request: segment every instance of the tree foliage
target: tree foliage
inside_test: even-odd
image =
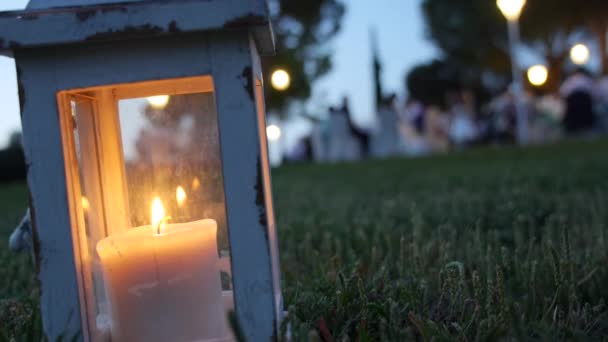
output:
[[[422,7],[426,22],[428,38],[432,40],[442,51],[445,57],[453,63],[460,65],[465,68],[479,72],[485,69],[507,73],[509,69],[507,30],[504,20],[493,1],[483,0],[423,0]]]
[[[458,64],[472,74],[480,75],[486,70],[498,75],[508,76],[509,67],[507,26],[504,18],[493,0],[423,0],[422,7],[429,37],[442,50],[445,58]],[[588,33],[598,41],[602,52],[606,50],[606,31],[608,27],[608,0],[586,0],[582,2],[569,0],[529,0],[524,9],[521,19],[521,32],[523,41],[544,57],[549,65],[553,89],[559,83],[571,43],[570,38],[573,32]],[[608,72],[608,59],[604,55],[604,66]]]
[[[460,86],[457,80],[461,77],[455,67],[444,61],[436,60],[431,63],[417,66],[411,70],[406,79],[406,86],[411,97],[416,99],[427,105],[436,105],[441,107],[445,106],[445,94],[451,91],[458,89]]]
[[[555,90],[563,77],[563,67],[568,58],[570,49],[573,42],[571,38],[573,33],[583,34],[595,40],[599,47],[599,51],[603,51],[601,56],[603,63],[603,73],[608,72],[608,56],[606,52],[606,33],[608,29],[608,2],[603,0],[587,0],[582,3],[570,0],[537,0],[528,2],[522,14],[521,23],[523,37],[528,44],[545,57],[550,70],[549,89]]]
[[[301,100],[307,99],[311,93],[311,84],[320,77],[326,74],[331,68],[331,52],[327,46],[328,41],[338,33],[341,27],[341,23],[345,10],[344,4],[339,0],[308,0],[304,1],[282,0],[270,0],[269,4],[273,18],[273,26],[276,38],[277,55],[272,57],[264,58],[263,64],[267,78],[265,90],[268,104],[271,108],[280,109],[290,100],[294,99]],[[278,68],[282,68],[288,71],[291,77],[291,85],[288,90],[281,92],[272,89],[269,82],[272,72]]]
[[[479,78],[475,78],[465,75],[463,69],[451,61],[439,60],[435,60],[430,63],[416,66],[409,72],[406,78],[406,87],[410,96],[428,106],[432,105],[442,108],[447,108],[450,94],[457,94],[464,90],[472,90],[476,95],[476,106],[490,98],[486,87],[483,87]]]
[[[21,143],[21,133],[15,132],[10,135],[9,144],[6,148],[0,151],[0,183],[18,181],[22,181],[26,176],[26,168],[23,150]]]

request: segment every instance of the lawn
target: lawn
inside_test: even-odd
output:
[[[488,148],[445,156],[410,160],[399,159],[335,165],[293,165],[274,170],[273,177],[286,309],[294,340],[377,341],[436,340],[495,340],[506,337],[521,340],[608,340],[608,207],[608,139],[526,149],[506,148]],[[0,305],[1,330],[7,335],[12,330],[31,331],[33,325],[13,317],[30,315],[36,292],[31,265],[26,256],[15,257],[9,254],[3,242],[0,246],[0,298],[5,298]],[[0,238],[5,240],[23,212],[26,202],[25,188],[18,184],[0,188]]]

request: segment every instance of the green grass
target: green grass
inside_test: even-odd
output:
[[[483,149],[452,155],[411,160],[390,160],[334,165],[296,165],[274,170],[273,177],[285,301],[294,340],[377,341],[435,340],[490,341],[506,338],[521,340],[608,340],[608,222],[608,140],[588,142],[568,142],[554,146],[522,150],[513,148]],[[17,257],[8,254],[5,243],[0,243],[0,298],[16,298],[11,304],[31,316],[31,299],[37,295],[30,262],[25,256]],[[0,188],[0,204],[4,211],[0,219],[0,239],[5,239],[22,214],[26,201],[23,185]],[[19,329],[31,329],[31,324],[15,324],[8,327],[20,334]],[[5,335],[11,332],[0,326]]]
[[[495,340],[503,336],[519,339],[607,339],[608,319],[605,303],[608,292],[608,141],[594,142],[571,142],[552,147],[528,149],[484,149],[467,153],[416,160],[391,160],[329,166],[294,166],[281,169],[274,173],[276,207],[285,295],[296,340],[304,340],[316,335],[315,328],[338,340],[364,341],[447,340]]]
[[[40,336],[40,330],[37,309],[38,288],[34,273],[33,263],[28,254],[13,254],[8,249],[8,239],[13,229],[19,222],[25,213],[28,204],[26,187],[22,184],[5,184],[0,187],[0,233],[0,341],[8,340],[12,337],[18,336],[17,341],[26,340],[32,340],[33,336]]]

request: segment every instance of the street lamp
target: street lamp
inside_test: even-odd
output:
[[[548,78],[548,68],[543,65],[537,65],[530,67],[527,72],[527,76],[530,83],[534,86],[538,87],[542,86],[547,82]]]
[[[512,66],[513,81],[512,88],[515,98],[517,121],[517,136],[519,144],[525,144],[528,136],[528,122],[527,113],[521,102],[523,95],[523,82],[522,75],[517,62],[516,48],[519,44],[520,39],[519,26],[519,19],[527,0],[497,0],[497,6],[508,22],[509,32],[510,51]]]
[[[590,52],[589,48],[584,44],[580,43],[573,46],[570,51],[570,57],[573,63],[577,65],[583,65],[587,63],[589,61],[590,57]]]
[[[518,21],[522,11],[526,3],[526,0],[497,0],[497,6],[508,21]]]

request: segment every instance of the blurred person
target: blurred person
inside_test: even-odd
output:
[[[330,136],[330,129],[329,125],[330,121],[329,119],[323,119],[315,118],[313,122],[313,127],[311,135],[312,148],[313,152],[314,160],[318,162],[323,162],[328,161],[329,156]]]
[[[490,135],[495,143],[515,143],[517,118],[515,102],[512,93],[507,90],[493,99],[488,106],[491,118],[491,124]]]
[[[451,143],[458,148],[462,148],[474,142],[477,137],[478,133],[473,119],[474,115],[474,104],[471,104],[472,98],[468,95],[466,104],[465,102],[463,94],[457,93],[449,94],[448,102],[450,107],[449,110],[450,117],[449,124],[448,133]]]
[[[478,112],[476,120],[476,125],[478,136],[476,143],[482,145],[488,144],[492,142],[492,119],[489,104],[481,106]]]
[[[565,113],[565,104],[561,97],[554,93],[538,93],[534,99],[533,108],[535,113],[535,117],[531,126],[531,143],[538,143],[555,142],[561,137],[562,133],[561,123]]]
[[[341,106],[331,106],[329,109],[328,139],[327,160],[331,162],[344,161],[350,161],[357,160],[360,154],[357,145],[358,143],[352,133],[350,127],[348,115]]]
[[[404,106],[404,110],[400,112],[400,119],[412,127],[414,131],[420,134],[424,132],[424,128],[425,110],[424,105],[419,101],[409,96]]]
[[[595,90],[596,110],[596,116],[599,122],[598,123],[602,132],[604,133],[608,132],[608,75],[604,75],[600,77],[596,84]]]
[[[300,138],[291,151],[285,155],[285,161],[289,163],[298,162],[309,162],[314,161],[314,157],[312,141],[312,135],[310,134]]]
[[[442,112],[441,108],[437,106],[429,106],[425,113],[425,138],[430,150],[434,153],[443,153],[449,151],[449,141],[448,136],[449,122],[446,113]]]
[[[397,97],[394,93],[385,97],[377,110],[375,124],[370,137],[370,154],[375,158],[385,158],[395,156],[400,154],[402,150],[403,139],[399,130],[399,115],[397,105]]]
[[[560,94],[565,99],[566,107],[563,122],[564,128],[567,134],[584,134],[592,131],[595,124],[595,118],[593,108],[593,97],[595,85],[592,78],[584,68],[577,68],[574,73],[567,78],[560,88]]]
[[[560,94],[565,97],[576,91],[583,91],[593,95],[595,88],[594,82],[588,71],[585,68],[579,67],[574,70],[574,71],[563,83],[560,88]]]
[[[399,131],[402,137],[403,143],[402,149],[406,155],[417,156],[428,154],[429,148],[425,138],[425,107],[421,102],[409,96],[408,98],[403,106],[399,106],[397,110],[399,121]]]

